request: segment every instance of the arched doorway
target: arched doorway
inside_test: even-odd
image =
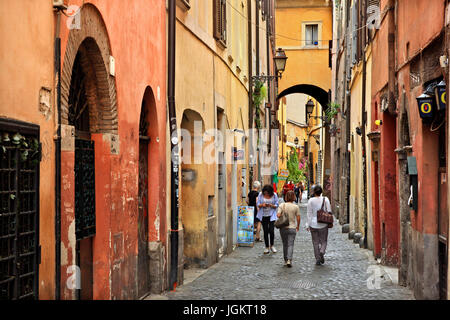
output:
[[[205,230],[207,230],[206,219],[206,212],[203,211],[207,204],[205,182],[207,178],[206,174],[205,167],[201,160],[203,145],[204,122],[200,114],[194,110],[186,109],[183,114],[181,124],[181,135],[182,139],[181,144],[181,177],[182,177],[180,202],[181,212],[181,220],[183,228],[183,248],[185,267],[194,266],[200,266],[205,263],[206,255]]]
[[[399,196],[400,224],[400,244],[401,242],[400,254],[399,283],[406,286],[411,279],[408,272],[411,256],[410,257],[411,251],[409,237],[408,235],[411,231],[410,213],[411,209],[409,203],[411,192],[410,188],[411,184],[410,177],[408,173],[408,163],[407,158],[412,151],[412,146],[410,136],[409,122],[407,108],[406,94],[403,92],[402,97],[403,107],[399,119],[398,149],[397,150],[398,154],[399,186],[398,192]]]
[[[297,93],[302,93],[308,95],[312,97],[320,103],[324,111],[328,108],[329,97],[329,93],[323,89],[317,86],[308,84],[300,84],[288,88],[284,90],[278,95],[277,99],[280,99],[285,96],[290,94]]]
[[[324,113],[328,108],[330,94],[320,87],[310,84],[298,84],[285,89],[278,95],[277,99],[286,98],[287,104],[289,109],[290,100],[297,100],[293,103],[297,109],[298,107],[301,114],[301,119],[296,119],[296,122],[300,122],[307,125],[306,140],[304,144],[304,154],[308,162],[308,190],[314,184],[321,184],[331,180],[331,172],[330,137],[329,132],[325,128],[327,124],[323,119]],[[314,98],[316,106],[311,118],[307,118],[305,105],[310,98]],[[324,194],[331,198],[330,192],[331,188],[326,188]],[[302,97],[304,98],[293,99],[294,96]]]
[[[151,88],[147,87],[144,94],[141,106],[139,126],[139,157],[138,180],[138,259],[137,276],[138,296],[142,297],[151,291],[152,285],[152,273],[158,274],[158,270],[152,270],[152,266],[150,262],[149,247],[151,241],[158,241],[158,236],[159,230],[155,229],[154,219],[157,219],[156,214],[160,197],[159,178],[160,163],[159,158],[158,128],[155,97]]]
[[[148,198],[149,185],[148,176],[148,158],[150,138],[148,134],[149,125],[148,104],[144,98],[142,102],[139,126],[139,158],[138,181],[138,263],[138,297],[141,297],[148,293],[150,287],[149,280],[149,259],[148,250],[149,212],[148,207],[149,203]]]
[[[62,208],[61,231],[61,287],[63,299],[111,299],[110,280],[111,269],[109,264],[110,246],[107,240],[110,235],[110,212],[108,188],[111,171],[108,165],[96,166],[96,162],[109,163],[111,154],[119,154],[114,141],[118,141],[117,133],[118,123],[115,79],[108,73],[111,53],[107,31],[99,11],[92,4],[84,4],[81,9],[81,29],[71,30],[68,36],[62,69],[61,84],[61,113],[62,135],[61,166],[63,187],[61,197]],[[80,267],[81,289],[67,288],[66,283],[74,266]]]
[[[88,38],[80,45],[73,66],[68,102],[68,123],[75,128],[75,160],[74,164],[75,186],[75,225],[76,247],[76,264],[80,267],[81,277],[81,289],[77,290],[76,299],[92,299],[94,278],[93,263],[93,239],[96,233],[96,207],[95,172],[95,144],[91,137],[91,132],[96,132],[98,125],[98,118],[95,110],[98,105],[97,84],[97,77],[92,62],[92,57],[100,53],[94,39]]]

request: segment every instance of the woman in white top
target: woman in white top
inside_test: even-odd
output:
[[[324,257],[327,245],[328,230],[329,226],[327,223],[321,223],[317,221],[317,213],[324,205],[324,210],[331,213],[331,206],[328,198],[321,195],[323,191],[320,185],[316,185],[313,189],[313,197],[310,198],[307,205],[307,221],[306,225],[307,231],[311,232],[314,251],[316,261],[316,265],[320,265],[325,262]]]

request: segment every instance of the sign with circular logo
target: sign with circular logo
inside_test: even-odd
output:
[[[422,113],[423,113],[427,114],[431,112],[432,110],[431,104],[427,102],[423,102],[425,103],[422,103],[421,108]]]

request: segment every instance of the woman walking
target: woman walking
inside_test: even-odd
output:
[[[254,181],[252,187],[254,188],[249,192],[247,202],[249,206],[253,206],[254,208],[254,223],[256,231],[256,234],[255,241],[259,242],[262,241],[260,237],[261,222],[257,217],[258,207],[257,209],[256,201],[259,194],[260,186],[261,188],[261,183],[258,181]]]
[[[317,212],[323,207],[326,212],[331,212],[331,206],[328,198],[321,195],[323,191],[321,185],[315,185],[313,189],[313,196],[308,200],[307,209],[307,221],[306,225],[307,231],[311,231],[312,240],[314,249],[314,253],[316,261],[316,265],[320,265],[325,262],[324,257],[327,245],[328,229],[329,225],[326,223],[321,223],[317,221]]]
[[[297,203],[299,202],[300,186],[300,182],[298,182],[295,186],[294,192],[295,192],[296,201]]]
[[[292,263],[294,243],[296,234],[299,230],[300,222],[300,210],[298,205],[293,202],[296,200],[296,194],[292,191],[288,191],[286,195],[286,202],[279,206],[277,216],[278,218],[283,214],[287,215],[289,221],[289,225],[285,227],[280,228],[280,235],[282,240],[283,246],[283,251],[285,263],[286,267],[292,267]]]
[[[257,202],[258,211],[257,218],[261,221],[264,233],[265,249],[263,254],[267,254],[271,251],[276,254],[277,251],[273,244],[274,244],[274,224],[277,219],[278,197],[271,185],[265,185],[262,190],[262,192],[258,195]]]

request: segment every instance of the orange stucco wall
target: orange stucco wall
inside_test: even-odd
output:
[[[154,144],[164,143],[166,136],[166,107],[165,97],[166,87],[165,74],[166,70],[165,57],[166,52],[165,37],[165,3],[161,1],[102,1],[88,2],[98,8],[107,30],[111,52],[115,60],[115,81],[117,94],[119,154],[111,154],[106,136],[99,134],[91,136],[96,144],[96,185],[97,231],[93,246],[94,250],[94,298],[106,299],[113,298],[119,299],[136,298],[136,287],[137,283],[136,266],[138,248],[137,244],[139,125],[139,121],[142,101],[147,87],[154,93],[153,115],[150,119],[150,129]],[[149,193],[150,201],[149,224],[150,241],[160,241],[166,243],[165,201],[163,201],[165,192],[165,149],[161,147],[150,147],[149,180]],[[64,16],[61,23],[62,57],[67,49],[67,43],[70,30],[66,28],[66,20]],[[84,1],[70,1],[71,5],[81,5]],[[63,229],[62,233],[68,232],[68,229]]]
[[[40,164],[40,242],[42,253],[42,259],[39,268],[39,294],[41,299],[50,299],[54,297],[54,272],[55,268],[54,243],[54,199],[55,181],[53,173],[55,166],[53,137],[54,133],[54,121],[55,109],[53,85],[54,81],[53,70],[53,14],[51,1],[0,1],[0,71],[0,117],[10,118],[40,125],[40,140],[42,144],[42,160]],[[39,110],[39,92],[42,86],[51,89],[51,106],[47,116]],[[29,23],[18,23],[18,21],[25,22]]]

